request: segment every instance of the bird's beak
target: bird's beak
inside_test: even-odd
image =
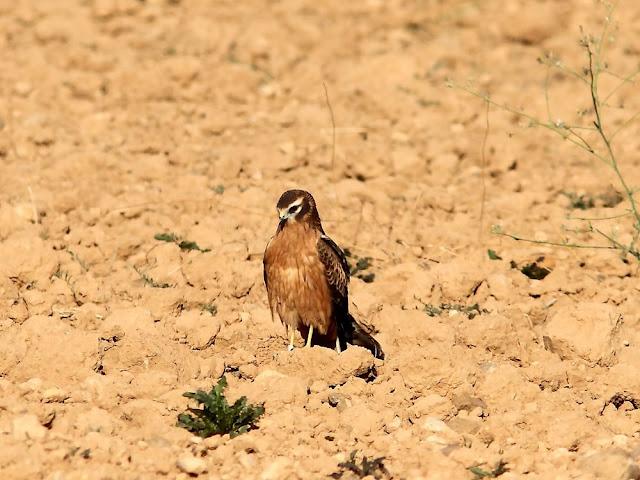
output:
[[[278,212],[280,221],[284,221],[288,219],[289,218],[289,214],[287,209],[283,209],[285,210],[279,210]]]

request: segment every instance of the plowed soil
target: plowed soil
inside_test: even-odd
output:
[[[517,241],[491,232],[492,224],[509,233],[539,241],[612,246],[582,218],[609,218],[591,226],[627,245],[633,229],[622,187],[611,168],[574,144],[512,112],[520,109],[556,126],[582,124],[584,140],[603,149],[593,125],[585,48],[580,45],[580,29],[599,37],[606,19],[604,6],[588,0],[540,1],[368,1],[38,0],[1,3],[0,18],[0,471],[5,479],[115,479],[144,478],[281,479],[358,478],[341,464],[356,450],[356,459],[385,457],[368,478],[426,479],[473,478],[640,478],[640,288],[637,259],[610,249],[565,248]],[[314,194],[326,232],[364,268],[350,281],[351,310],[382,344],[387,357],[381,362],[357,346],[339,353],[320,347],[287,351],[284,326],[270,317],[262,277],[262,253],[277,224],[276,200],[288,188],[304,188]],[[640,184],[640,137],[636,123],[613,135],[640,107],[635,76],[606,98],[625,76],[639,67],[640,2],[622,0],[604,42],[607,67],[621,76],[603,74],[599,86],[607,104],[603,114],[622,173],[632,189]],[[176,426],[177,415],[190,405],[183,392],[211,388],[225,374],[229,400],[244,395],[267,411],[248,434],[201,439]],[[536,61],[549,51],[576,74]],[[546,277],[532,280],[520,270],[534,261]],[[513,110],[509,112],[465,92],[467,87]]]

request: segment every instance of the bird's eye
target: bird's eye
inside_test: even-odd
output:
[[[301,210],[301,205],[297,205],[289,208],[288,212],[290,213],[288,214],[294,214]]]

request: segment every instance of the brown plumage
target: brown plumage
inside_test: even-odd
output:
[[[283,193],[277,204],[280,220],[276,232],[267,245],[264,255],[264,279],[272,316],[276,313],[287,328],[289,335],[289,349],[293,348],[293,340],[296,329],[307,340],[306,346],[321,345],[342,351],[350,343],[368,348],[377,358],[385,358],[380,345],[362,328],[348,312],[348,297],[349,267],[343,252],[324,232],[314,199],[310,193],[302,190],[290,190]]]

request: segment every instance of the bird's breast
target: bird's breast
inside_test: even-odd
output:
[[[292,225],[281,230],[272,240],[266,253],[268,261],[267,272],[269,288],[269,293],[273,306],[282,320],[289,325],[296,326],[300,324],[313,326],[325,331],[331,316],[332,303],[323,265],[317,253],[317,242],[320,234],[313,229],[302,226]]]

